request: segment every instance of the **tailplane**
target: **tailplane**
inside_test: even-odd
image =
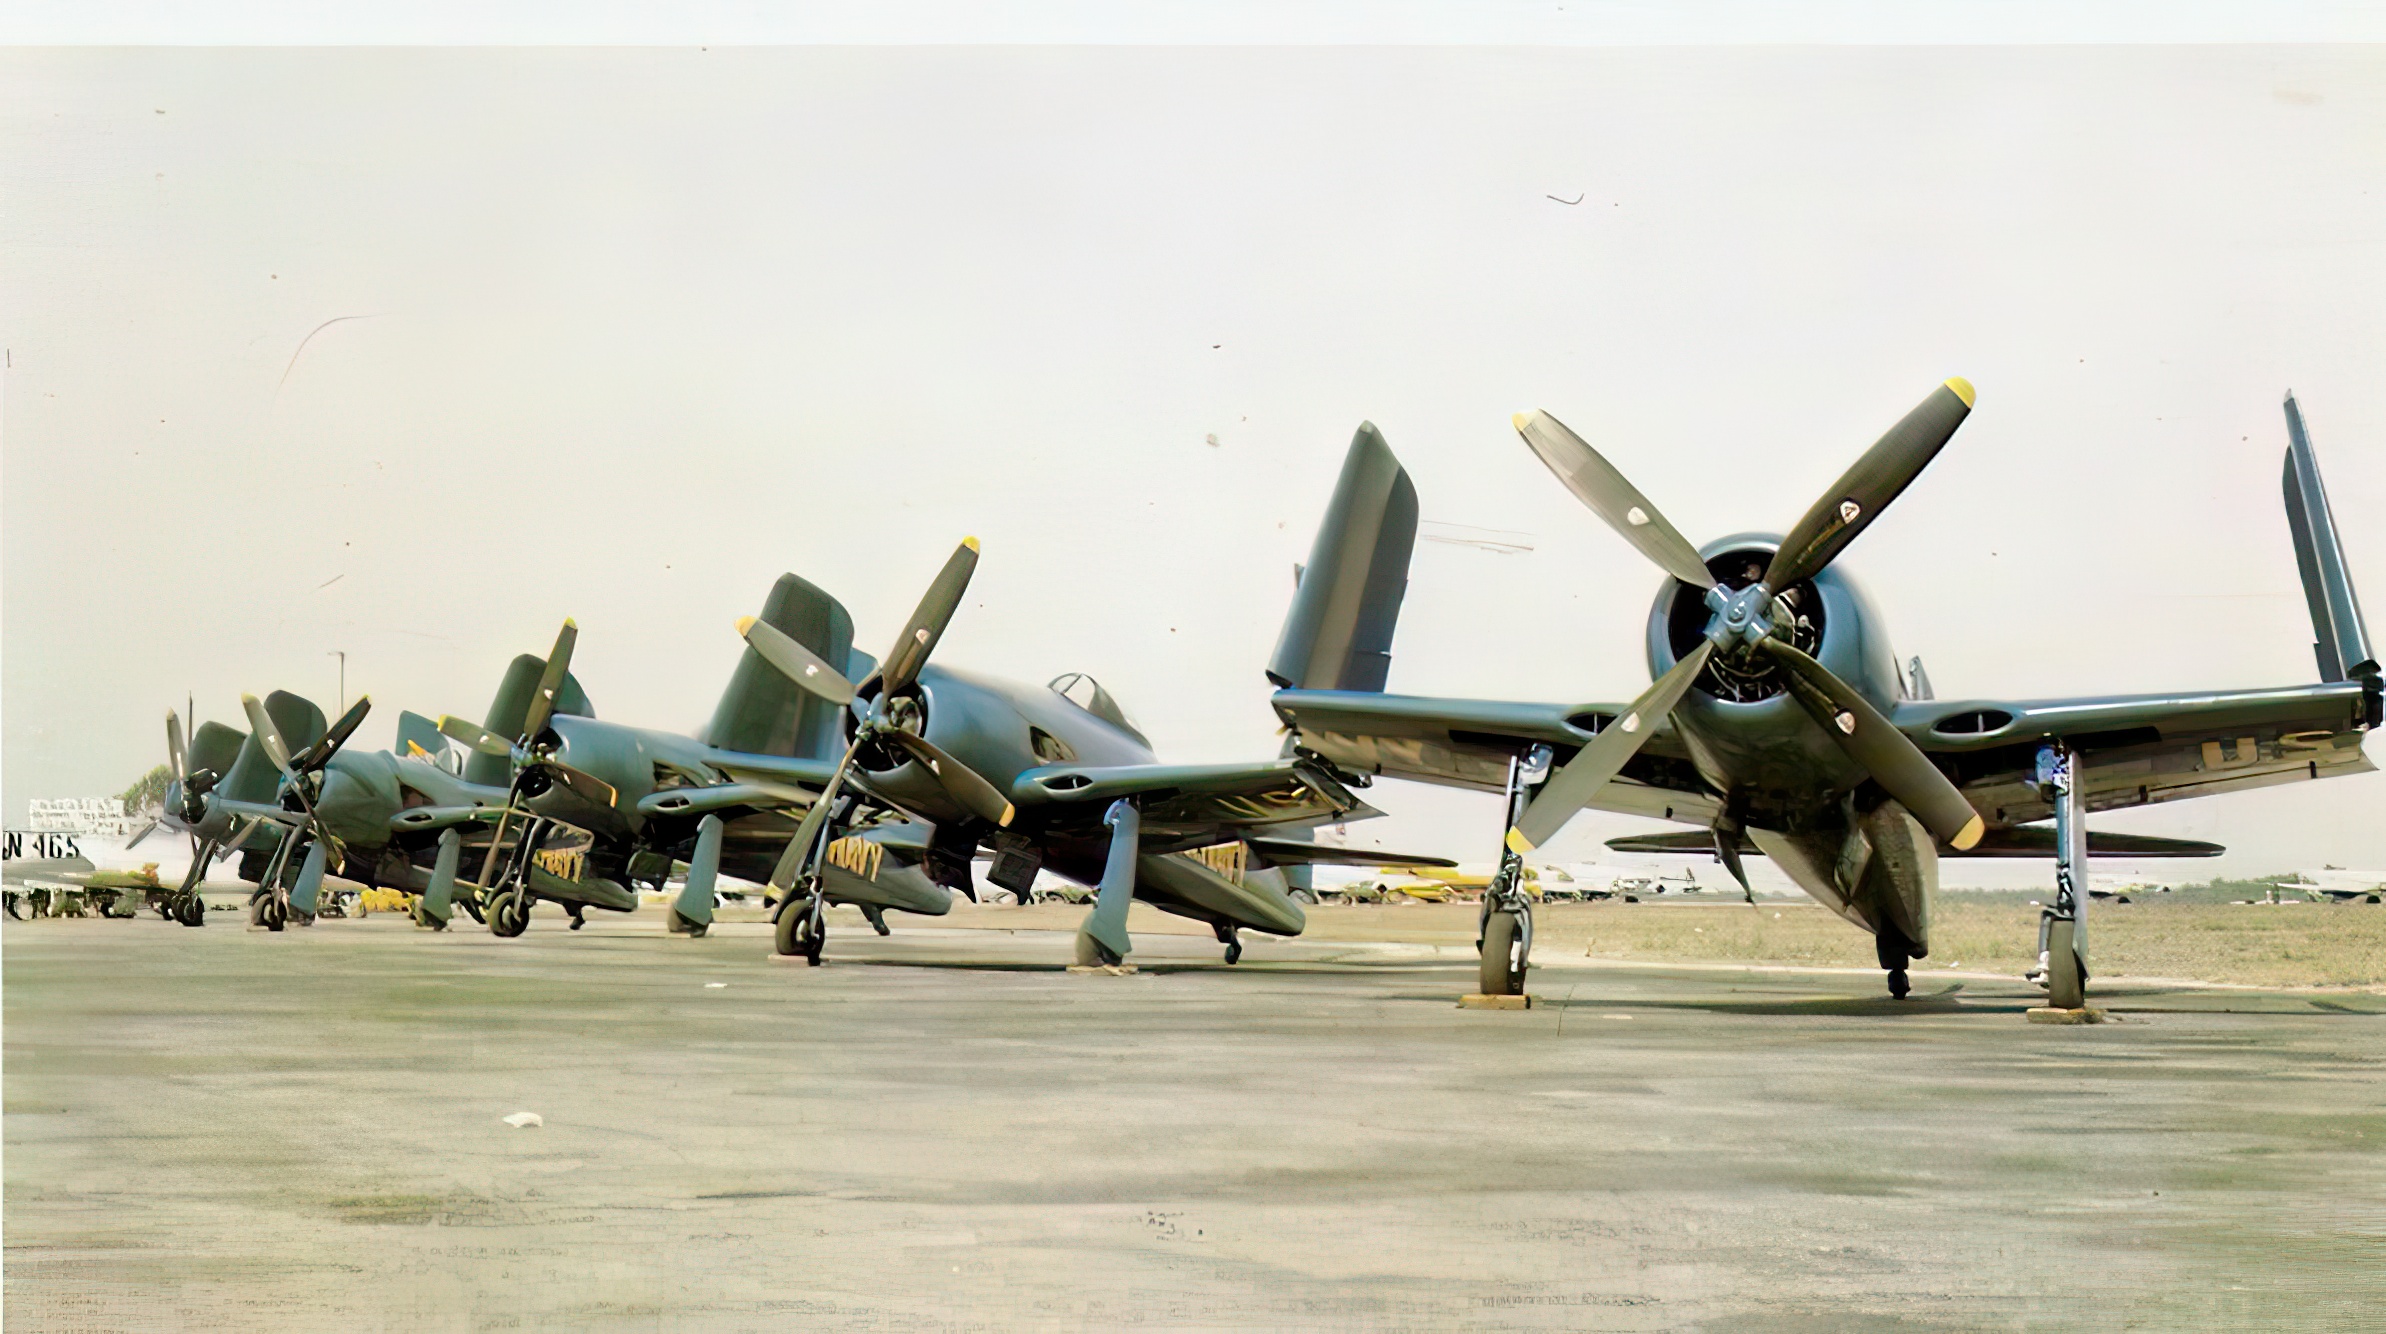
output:
[[[1405,591],[1418,520],[1416,489],[1374,424],[1360,425],[1306,565],[1297,573],[1295,597],[1266,675],[1279,687],[1382,692],[1388,677],[1391,644]]]

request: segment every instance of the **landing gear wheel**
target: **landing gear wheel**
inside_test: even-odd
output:
[[[693,938],[703,937],[708,929],[708,924],[693,921],[683,916],[674,907],[667,909],[667,933],[672,934],[683,934]]]
[[[271,889],[261,889],[252,900],[252,922],[271,932],[282,932],[287,924],[287,907]]]
[[[187,927],[198,927],[203,925],[206,910],[204,900],[196,892],[185,896],[179,904],[169,906],[169,914],[172,919]]]
[[[1488,914],[1485,921],[1479,966],[1479,991],[1485,995],[1518,995],[1523,994],[1526,966],[1518,956],[1519,922],[1513,911],[1497,910]]]
[[[1082,967],[1120,967],[1124,960],[1088,933],[1081,931],[1075,938],[1075,965]]]
[[[777,953],[786,957],[803,956],[809,966],[820,966],[824,932],[815,928],[809,899],[790,898],[783,904],[775,925],[774,940]]]
[[[456,896],[455,902],[459,902],[477,924],[486,925],[485,911],[482,904],[482,893],[476,890],[469,890]]]
[[[2073,1010],[2084,1008],[2086,1004],[2085,987],[2088,977],[2075,945],[2076,921],[2066,918],[2054,918],[2049,923],[2047,955],[2045,961],[2048,1004],[2051,1008]]]
[[[492,933],[503,938],[519,937],[527,928],[528,908],[521,904],[518,892],[509,891],[498,895],[490,904],[487,913],[487,924]]]
[[[1237,964],[1243,953],[1243,946],[1239,939],[1228,942],[1224,952],[1224,962],[1229,965]]]
[[[570,919],[569,929],[573,931],[580,931],[586,924],[581,906],[574,904],[567,909]]]
[[[1886,976],[1888,990],[1893,998],[1901,1000],[1907,997],[1910,991],[1910,985],[1907,970],[1902,967],[1889,969]]]

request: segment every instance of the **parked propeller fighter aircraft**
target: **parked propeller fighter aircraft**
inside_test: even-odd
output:
[[[1916,699],[1901,681],[1879,616],[1835,559],[1922,470],[1971,411],[1972,387],[1951,379],[1888,432],[1782,537],[1740,534],[1694,549],[1604,457],[1545,412],[1515,419],[1526,442],[1574,493],[1666,573],[1645,631],[1654,684],[1631,703],[1542,704],[1381,694],[1415,526],[1415,490],[1372,424],[1354,441],[1270,670],[1276,710],[1309,755],[1355,774],[1387,774],[1506,793],[1510,863],[1548,840],[1584,806],[1705,826],[1699,833],[1615,839],[1617,849],[1713,852],[1745,887],[1740,857],[1762,851],[1825,905],[1872,934],[1893,995],[1906,994],[1906,962],[1926,955],[1939,856],[2056,856],[2059,886],[2048,916],[2051,1004],[2082,1006],[2087,970],[2081,915],[2087,856],[2211,855],[2213,844],[2088,833],[2085,813],[2370,770],[2362,736],[2386,719],[2380,679],[2301,417],[2290,395],[2284,495],[2315,630],[2321,683],[2301,687],[2033,701]],[[1508,881],[1486,897],[1481,985],[1486,993],[1520,991],[1530,943],[1529,905]]]
[[[954,888],[970,894],[969,862],[981,842],[993,843],[989,882],[1023,896],[1041,868],[1099,889],[1076,942],[1079,963],[1117,965],[1132,949],[1125,923],[1130,898],[1210,925],[1231,964],[1241,957],[1241,930],[1297,935],[1306,924],[1301,906],[1289,895],[1281,867],[1323,863],[1449,865],[1446,861],[1336,848],[1268,834],[1375,814],[1317,764],[1299,759],[1216,765],[1163,765],[1114,699],[1087,675],[1067,674],[1040,688],[928,664],[974,572],[979,547],[972,538],[955,550],[884,661],[857,685],[804,647],[759,621],[740,622],[746,642],[790,680],[846,710],[848,743],[770,878],[782,897],[775,920],[778,951],[820,963],[827,904],[857,904],[881,931],[883,909],[942,913]]]
[[[827,781],[833,764],[823,756],[837,744],[835,710],[784,680],[750,648],[741,659],[704,734],[698,738],[545,712],[545,686],[514,728],[477,727],[456,718],[440,719],[441,731],[510,773],[498,827],[472,884],[488,893],[488,925],[501,937],[521,934],[537,901],[563,904],[578,930],[588,907],[625,912],[636,909],[638,884],[661,889],[679,861],[687,861],[686,878],[668,916],[671,930],[701,936],[711,921],[719,874],[759,880],[769,873],[801,812]],[[813,652],[852,664],[850,620],[833,598],[792,574],[779,579],[759,622]],[[547,663],[550,677],[565,672],[576,642],[577,628],[568,620]]]
[[[363,698],[328,729],[319,708],[301,697],[279,691],[262,701],[243,696],[252,731],[246,735],[210,722],[197,728],[186,753],[179,719],[169,712],[167,723],[170,780],[163,811],[153,826],[184,831],[193,841],[192,869],[166,902],[174,917],[191,925],[203,923],[204,905],[196,890],[207,866],[236,850],[242,852],[241,878],[255,883],[250,902],[251,923],[279,931],[294,914],[309,921],[322,885],[389,886],[421,893],[432,879],[420,863],[433,854],[444,830],[490,824],[504,803],[504,787],[474,782],[469,765],[461,776],[439,763],[432,748],[447,744],[428,718],[401,713],[397,742],[405,753],[348,751],[342,745],[371,708]],[[520,719],[545,663],[525,654],[512,663],[493,703],[491,718],[500,722]],[[586,698],[568,678],[563,688],[564,708],[586,713]],[[444,925],[445,901],[439,901],[437,922]]]

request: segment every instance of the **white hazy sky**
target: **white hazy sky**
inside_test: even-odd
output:
[[[0,54],[0,533],[7,819],[30,797],[113,791],[163,755],[161,714],[195,693],[201,717],[235,720],[238,691],[292,688],[336,708],[336,659],[380,707],[362,739],[386,745],[398,710],[480,712],[504,660],[580,620],[579,672],[603,717],[678,729],[701,725],[739,653],[732,625],[788,569],[839,593],[875,653],[958,537],[980,534],[986,560],[942,658],[1031,680],[1086,669],[1113,687],[1171,759],[1272,755],[1263,665],[1352,428],[1371,417],[1411,468],[1427,519],[1530,533],[1527,555],[1420,543],[1395,654],[1395,691],[1619,701],[1647,683],[1638,645],[1658,576],[1545,474],[1506,424],[1512,411],[1545,406],[1602,447],[1695,539],[1786,524],[1877,433],[1950,373],[1975,381],[1980,406],[1945,455],[1844,560],[1879,602],[1898,650],[1924,656],[1941,695],[2015,698],[2306,682],[2310,636],[2278,494],[2282,391],[2302,398],[2358,579],[2386,617],[2386,47],[1003,48],[13,51]],[[2225,871],[2386,862],[2386,778],[2375,775],[2112,816],[2104,826],[2229,842]],[[1385,784],[1376,842],[1475,859],[1496,850],[1494,800]],[[1575,857],[1639,822],[1586,816],[1554,852]]]

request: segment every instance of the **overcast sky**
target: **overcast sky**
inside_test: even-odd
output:
[[[981,535],[985,561],[941,658],[1034,681],[1081,669],[1109,684],[1172,760],[1273,755],[1263,665],[1352,429],[1373,418],[1414,475],[1427,521],[1524,532],[1526,554],[1421,542],[1391,669],[1394,691],[1621,701],[1647,684],[1640,635],[1659,577],[1541,470],[1507,421],[1543,406],[1603,448],[1693,539],[1788,525],[1854,455],[1948,374],[1975,382],[1979,407],[1944,456],[1844,558],[1945,696],[2014,698],[2308,682],[2311,640],[2278,493],[2282,392],[2297,390],[2372,614],[2386,616],[2386,53],[2376,48],[1017,48],[368,51],[17,51],[0,55],[0,502],[6,818],[31,798],[115,791],[163,757],[162,714],[195,693],[201,717],[236,721],[238,692],[290,688],[337,708],[337,659],[379,706],[362,739],[385,746],[399,708],[480,714],[505,660],[580,620],[579,672],[602,717],[683,730],[702,724],[741,649],[732,627],[788,569],[836,591],[877,653],[959,536]],[[2386,863],[2386,779],[2375,775],[2104,817],[2102,827],[2210,838],[2239,849],[2220,869]],[[1495,853],[1494,800],[1389,784],[1369,794],[1395,817],[1353,834],[1473,860]],[[1570,858],[1642,823],[1589,816],[1551,851]]]

